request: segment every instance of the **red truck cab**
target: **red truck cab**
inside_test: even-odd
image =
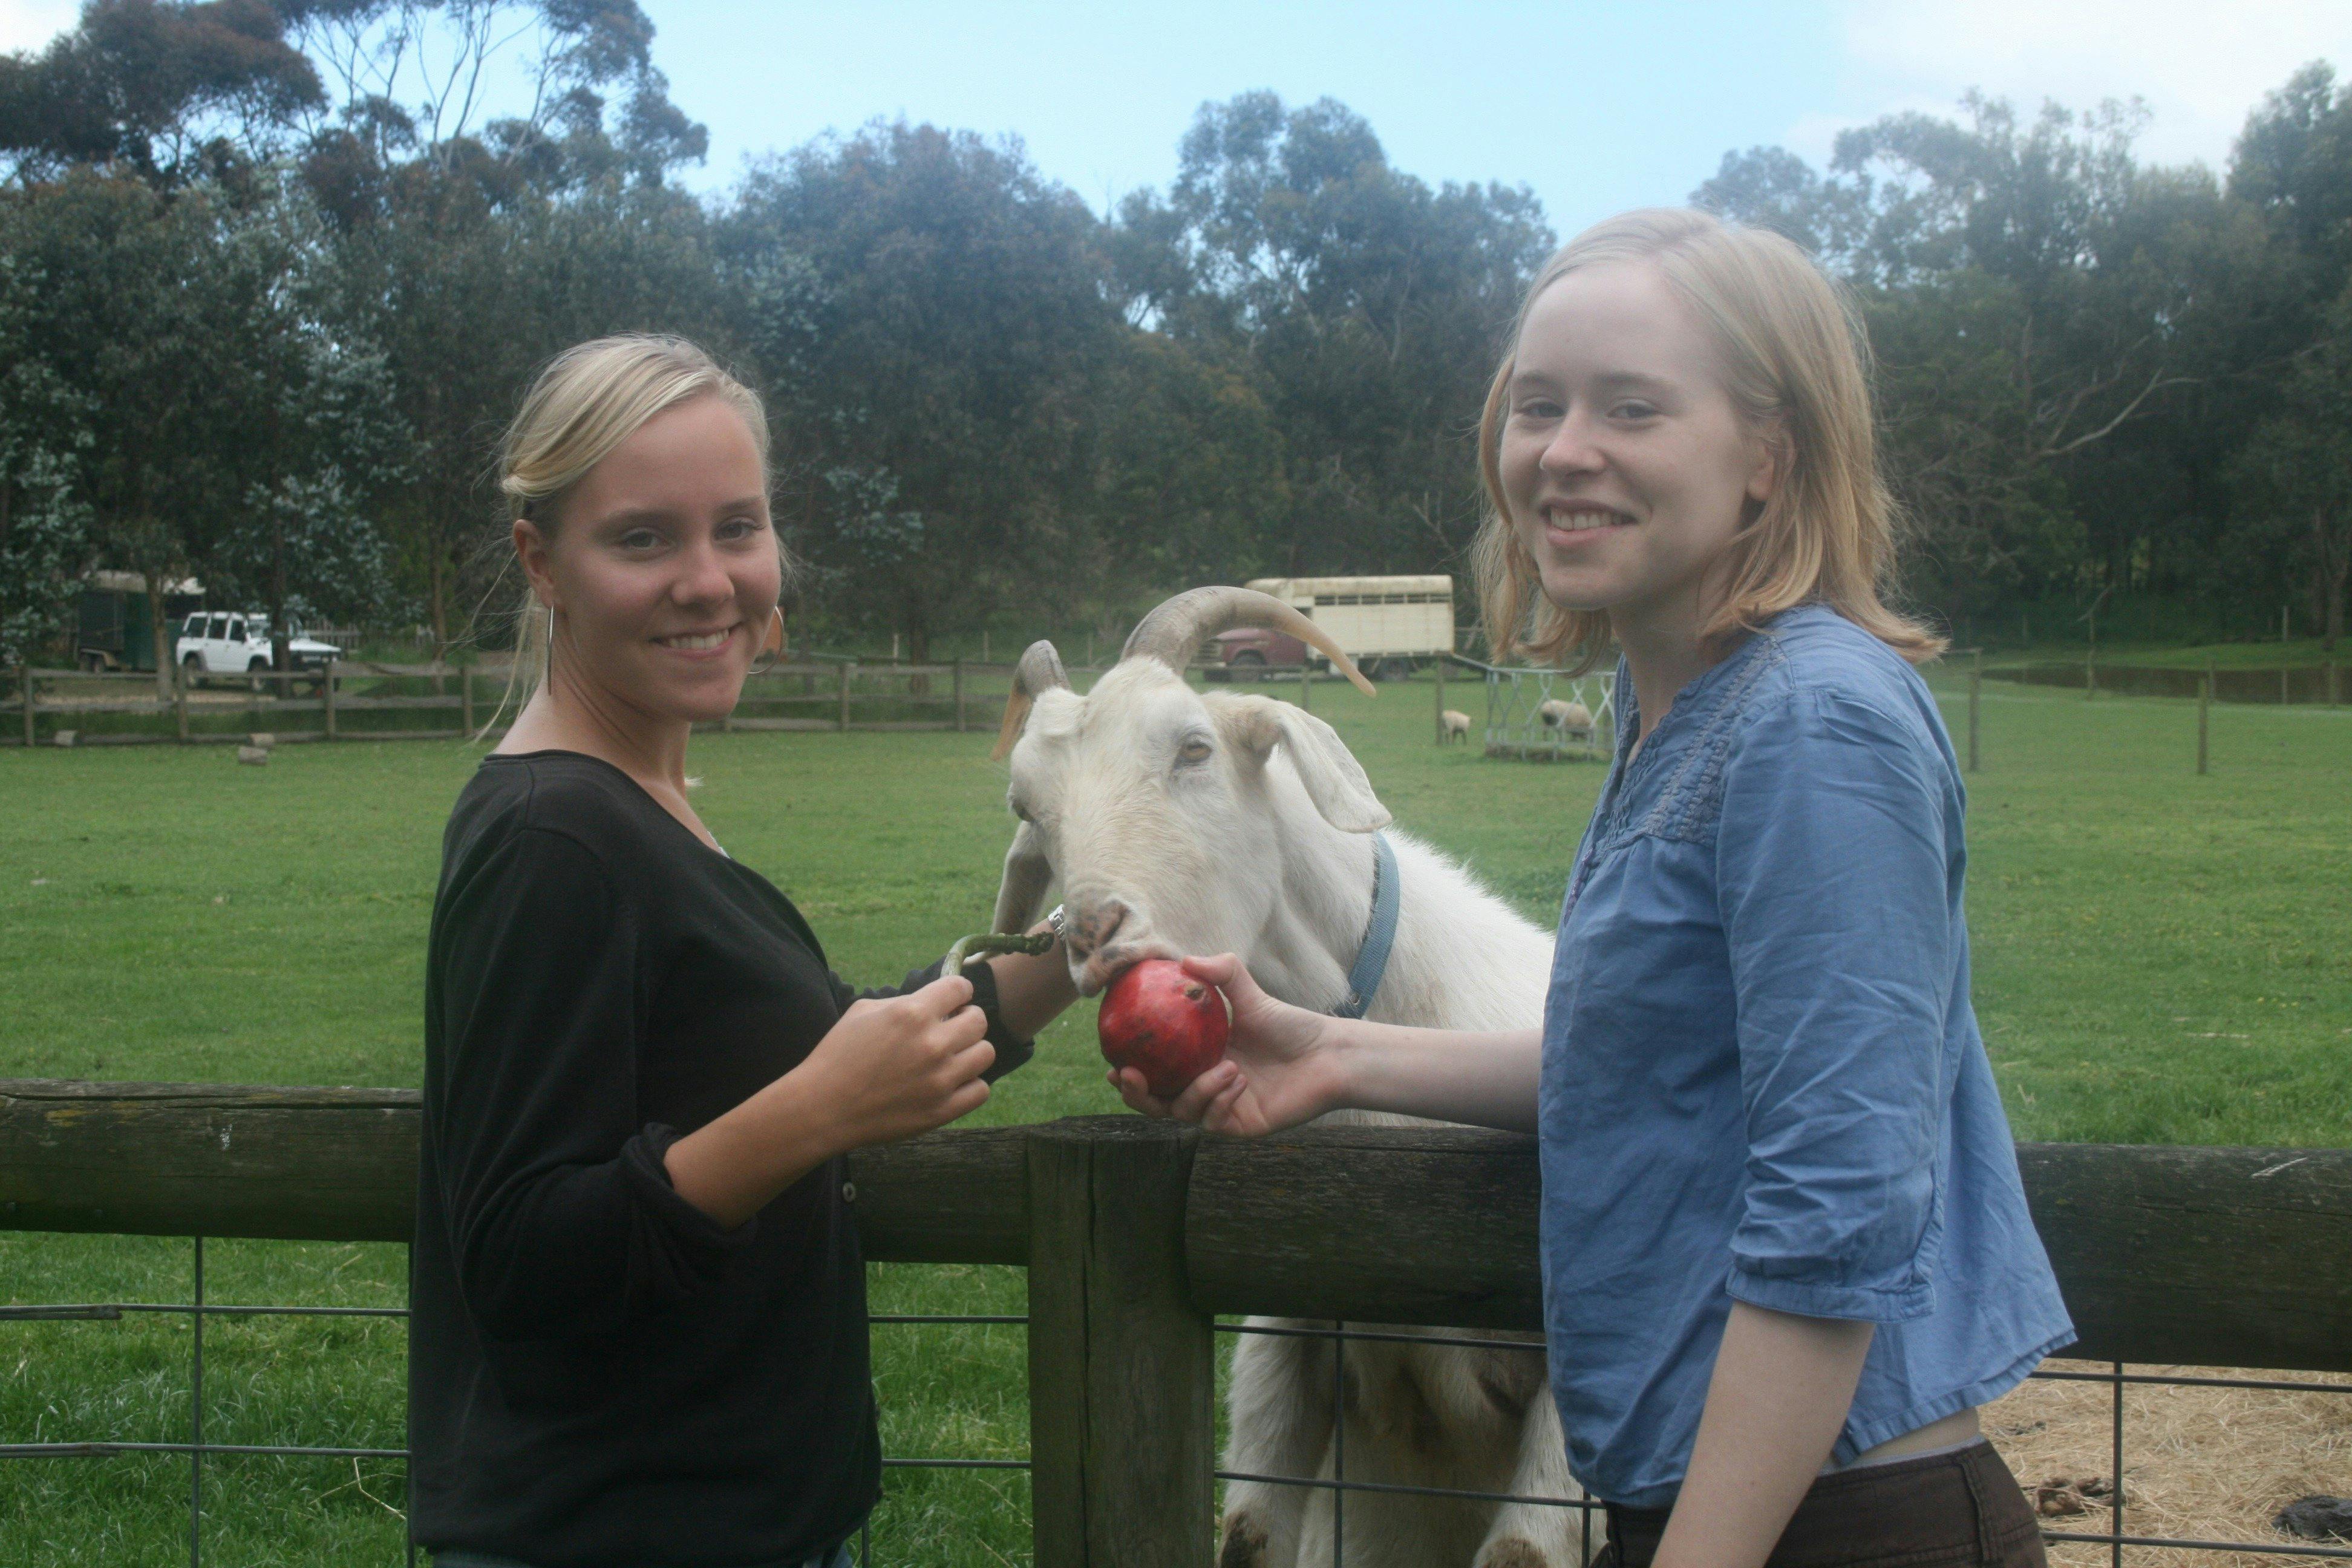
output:
[[[1273,629],[1251,627],[1229,630],[1215,637],[1216,661],[1231,668],[1257,669],[1270,667],[1293,668],[1307,661],[1309,649],[1300,639]]]

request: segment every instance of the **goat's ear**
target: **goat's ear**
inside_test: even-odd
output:
[[[1370,833],[1390,826],[1392,816],[1378,799],[1360,765],[1329,724],[1295,706],[1261,696],[1226,697],[1215,704],[1215,716],[1229,742],[1247,750],[1263,763],[1277,742],[1286,747],[1293,766],[1319,814],[1334,827],[1351,833]]]
[[[1042,850],[1033,824],[1022,821],[1007,853],[994,912],[993,929],[1000,933],[1024,932],[1034,920],[1052,879],[1052,868]]]

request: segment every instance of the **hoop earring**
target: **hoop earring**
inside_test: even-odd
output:
[[[781,647],[776,656],[770,658],[768,665],[761,667],[757,665],[757,651],[753,666],[747,668],[747,675],[760,675],[764,674],[774,668],[781,660],[782,656]],[[781,631],[782,624],[781,605],[779,604],[772,612],[773,617],[777,622]]]

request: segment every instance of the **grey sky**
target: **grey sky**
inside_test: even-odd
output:
[[[1296,103],[1332,95],[1369,119],[1398,166],[1426,178],[1529,184],[1562,233],[1625,205],[1681,201],[1730,148],[1778,142],[1820,160],[1837,130],[1901,107],[1947,112],[1970,86],[2033,104],[2047,97],[2084,108],[2105,97],[2143,96],[2156,116],[2142,150],[2152,158],[2221,165],[2250,108],[2303,62],[2323,57],[2352,70],[2352,6],[2342,0],[1819,0],[1806,5],[1675,0],[1639,6],[1507,1],[1473,5],[1192,0],[1188,5],[869,0],[856,5],[747,0],[642,0],[660,28],[655,54],[682,107],[711,128],[713,157],[689,182],[712,192],[732,183],[747,156],[892,115],[1023,139],[1039,167],[1099,208],[1124,190],[1168,181],[1178,141],[1200,103],[1265,86]],[[70,0],[0,0],[0,50],[37,47],[74,20]]]

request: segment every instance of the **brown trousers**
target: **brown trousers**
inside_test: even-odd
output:
[[[2011,1471],[1989,1442],[1979,1442],[1956,1451],[1834,1472],[1819,1478],[1806,1491],[1765,1568],[2047,1568],[2038,1522]],[[1667,1511],[1607,1506],[1610,1545],[1596,1560],[1596,1568],[1649,1568],[1666,1524]]]

